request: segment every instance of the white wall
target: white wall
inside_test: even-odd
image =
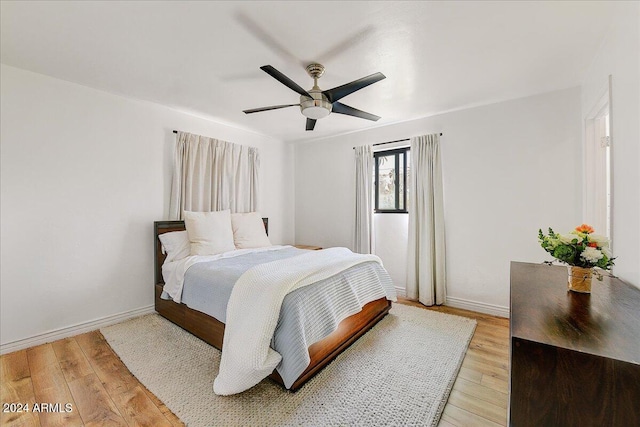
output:
[[[381,258],[384,262],[384,267],[388,272],[400,296],[406,296],[406,281],[408,241],[408,214],[395,214],[387,213],[385,214],[374,214],[373,225],[374,232],[373,247],[373,253]]]
[[[569,230],[579,223],[581,215],[581,119],[580,88],[574,88],[525,98],[458,111],[309,143],[298,143],[295,148],[296,168],[296,240],[301,243],[352,247],[354,200],[353,146],[399,139],[422,134],[441,132],[444,185],[447,257],[448,303],[462,305],[482,311],[505,313],[509,303],[509,264],[511,260],[539,262],[548,258],[537,242],[537,229],[551,226],[559,230]],[[383,256],[385,264],[399,261]]]
[[[618,257],[614,273],[627,282],[640,288],[640,80],[640,2],[617,2],[614,16],[604,44],[586,73],[582,87],[582,111],[584,119],[595,104],[608,83],[608,76],[612,75],[612,179],[612,240],[614,255]]]
[[[41,75],[2,65],[1,72],[1,233],[0,337],[2,345],[152,305],[153,301],[153,264],[152,221],[167,218],[174,140],[173,129],[184,130],[259,148],[261,153],[261,212],[270,218],[271,237],[274,243],[291,242],[293,238],[292,153],[290,146],[270,138],[178,112],[155,104],[125,98]]]

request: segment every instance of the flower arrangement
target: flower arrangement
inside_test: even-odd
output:
[[[592,268],[597,267],[604,270],[610,270],[614,263],[614,258],[609,248],[609,241],[607,237],[595,234],[593,228],[586,224],[582,224],[567,234],[560,234],[556,233],[549,227],[547,236],[539,229],[539,241],[543,249],[549,253],[558,260],[571,266],[583,268]],[[596,272],[598,280],[602,280],[602,276]]]

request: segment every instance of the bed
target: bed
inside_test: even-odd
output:
[[[342,320],[335,331],[319,341],[314,343],[308,347],[309,364],[295,380],[287,386],[278,372],[274,370],[268,377],[292,391],[298,389],[351,344],[364,334],[387,314],[391,307],[391,301],[384,297],[369,302],[364,305],[361,311]],[[191,308],[183,302],[178,304],[172,300],[162,298],[164,282],[162,267],[165,257],[158,236],[164,233],[185,230],[185,225],[183,221],[155,221],[154,226],[155,272],[155,309],[162,316],[213,346],[222,350],[225,330],[225,323],[203,312]],[[268,229],[268,219],[263,219],[266,231]]]

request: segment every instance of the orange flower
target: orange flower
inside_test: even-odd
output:
[[[597,246],[598,246],[596,242],[590,242],[589,241],[588,246],[593,248],[597,248]]]
[[[581,224],[581,225],[575,228],[575,230],[581,233],[589,234],[594,232],[594,228],[589,225],[585,224]]]

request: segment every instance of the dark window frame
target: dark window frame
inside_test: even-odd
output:
[[[408,213],[407,206],[407,154],[410,150],[410,147],[404,147],[395,149],[374,152],[374,190],[375,194],[374,207],[374,213]],[[379,194],[378,190],[379,168],[379,158],[382,157],[393,156],[394,156],[395,168],[395,209],[379,209]],[[398,185],[400,180],[400,159],[401,155],[403,159],[403,170],[402,172],[403,182],[402,189],[403,187],[402,195],[400,195],[400,185]],[[402,197],[402,210],[400,207],[400,197]]]

